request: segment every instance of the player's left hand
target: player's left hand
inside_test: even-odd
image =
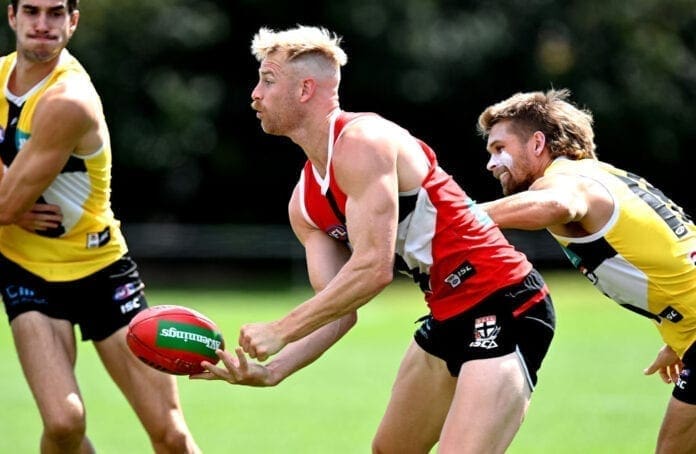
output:
[[[676,383],[676,382],[683,367],[683,363],[676,353],[669,346],[665,345],[660,350],[655,360],[643,371],[645,375],[651,375],[656,372],[658,372],[662,380],[666,383]]]
[[[260,387],[272,386],[271,378],[271,374],[267,367],[261,364],[254,362],[249,362],[240,346],[235,349],[236,357],[224,350],[217,350],[216,353],[226,367],[223,368],[206,361],[201,362],[202,366],[206,368],[206,372],[190,375],[189,379],[224,380],[232,384]]]
[[[272,322],[270,323],[256,323],[243,325],[240,330],[239,344],[250,357],[260,361],[264,361],[274,354],[281,350],[286,344],[283,340],[277,327],[277,323]]]
[[[29,211],[25,213],[17,220],[16,224],[25,229],[32,232],[45,230],[59,227],[63,218],[60,206],[52,204],[35,203]]]

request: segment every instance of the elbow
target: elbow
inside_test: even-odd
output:
[[[559,201],[555,201],[547,206],[546,215],[548,219],[547,225],[558,224],[566,224],[578,220],[579,216],[577,210],[572,209],[570,206]]]
[[[370,279],[374,287],[375,294],[380,292],[390,284],[394,280],[394,276],[393,263],[388,266],[382,266],[372,274],[371,273]]]
[[[358,316],[357,311],[353,311],[349,313],[342,319],[342,325],[343,331],[344,333],[351,329],[357,324]]]

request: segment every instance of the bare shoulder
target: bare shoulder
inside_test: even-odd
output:
[[[574,174],[564,174],[552,173],[543,175],[535,180],[529,187],[530,190],[552,190],[577,192],[583,184],[583,178]]]
[[[67,147],[77,154],[89,154],[99,149],[103,143],[105,130],[102,119],[101,103],[94,88],[88,79],[82,79],[78,78],[53,85],[45,92],[37,103],[33,118],[32,135],[36,141],[49,146],[53,144]]]
[[[347,158],[354,161],[363,153],[365,159],[372,159],[377,158],[376,154],[396,158],[396,152],[411,143],[415,143],[412,136],[406,130],[395,123],[376,115],[367,115],[358,118],[348,123],[343,130],[335,146],[335,156],[339,158],[345,150],[349,150]]]
[[[64,81],[56,84],[47,89],[37,104],[37,113],[47,111],[52,114],[61,113],[69,116],[69,118],[84,116],[85,118],[95,116],[95,112],[100,106],[99,98],[94,88],[89,79],[83,78],[77,78]]]
[[[393,140],[401,136],[405,137],[409,136],[408,132],[397,124],[378,115],[374,114],[360,116],[354,119],[347,124],[342,132],[341,137],[345,137],[350,139],[365,140]]]

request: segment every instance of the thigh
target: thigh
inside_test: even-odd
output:
[[[127,327],[123,327],[110,336],[101,341],[94,342],[95,347],[105,367],[136,413],[150,435],[156,438],[169,428],[182,426],[183,422],[175,377],[156,370],[140,361],[129,349],[126,342]]]
[[[391,397],[373,443],[375,452],[394,453],[404,454],[409,453],[427,453],[437,441],[451,402],[457,380],[450,374],[444,361],[427,353],[413,341],[408,349],[402,362],[392,389]]]
[[[453,400],[440,437],[439,453],[504,453],[520,426],[528,406],[531,395],[519,351],[499,357],[473,360],[464,363],[460,371]]]
[[[79,418],[85,416],[82,401],[74,372],[76,357],[76,346],[73,327],[70,321],[51,318],[35,311],[21,313],[10,322],[16,349],[25,377],[39,408],[42,417],[45,422],[61,420],[68,411]]]
[[[683,402],[671,396],[668,406],[658,437],[656,454],[687,453],[696,452],[696,405]]]
[[[691,377],[696,369],[696,344],[692,344],[682,357],[683,365],[679,378],[676,382],[665,415],[659,434],[656,453],[663,454],[678,452],[696,452],[696,378]]]

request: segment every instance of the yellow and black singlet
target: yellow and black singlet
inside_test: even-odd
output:
[[[607,189],[614,201],[614,208],[611,218],[601,230],[591,235],[579,238],[554,235],[569,259],[600,291],[624,307],[654,320],[664,341],[681,356],[696,338],[696,226],[682,209],[643,178],[600,161],[589,159],[574,161],[562,158],[555,160],[545,174],[572,174],[592,179]]]
[[[110,203],[112,155],[107,133],[102,147],[88,155],[72,155],[60,173],[37,201],[59,205],[63,215],[62,225],[58,228],[38,233],[27,231],[16,225],[1,226],[0,231],[0,251],[5,257],[48,281],[67,281],[83,278],[101,269],[115,261],[128,251],[120,229],[120,223],[114,216]],[[0,81],[4,96],[0,96],[0,158],[4,166],[10,166],[16,155],[22,152],[22,146],[31,137],[33,116],[38,102],[47,89],[57,83],[78,84],[98,96],[87,73],[81,65],[67,50],[63,50],[57,66],[52,73],[21,97],[14,96],[8,89],[8,81],[16,61],[16,52],[0,58]],[[100,121],[106,123],[102,113]]]

